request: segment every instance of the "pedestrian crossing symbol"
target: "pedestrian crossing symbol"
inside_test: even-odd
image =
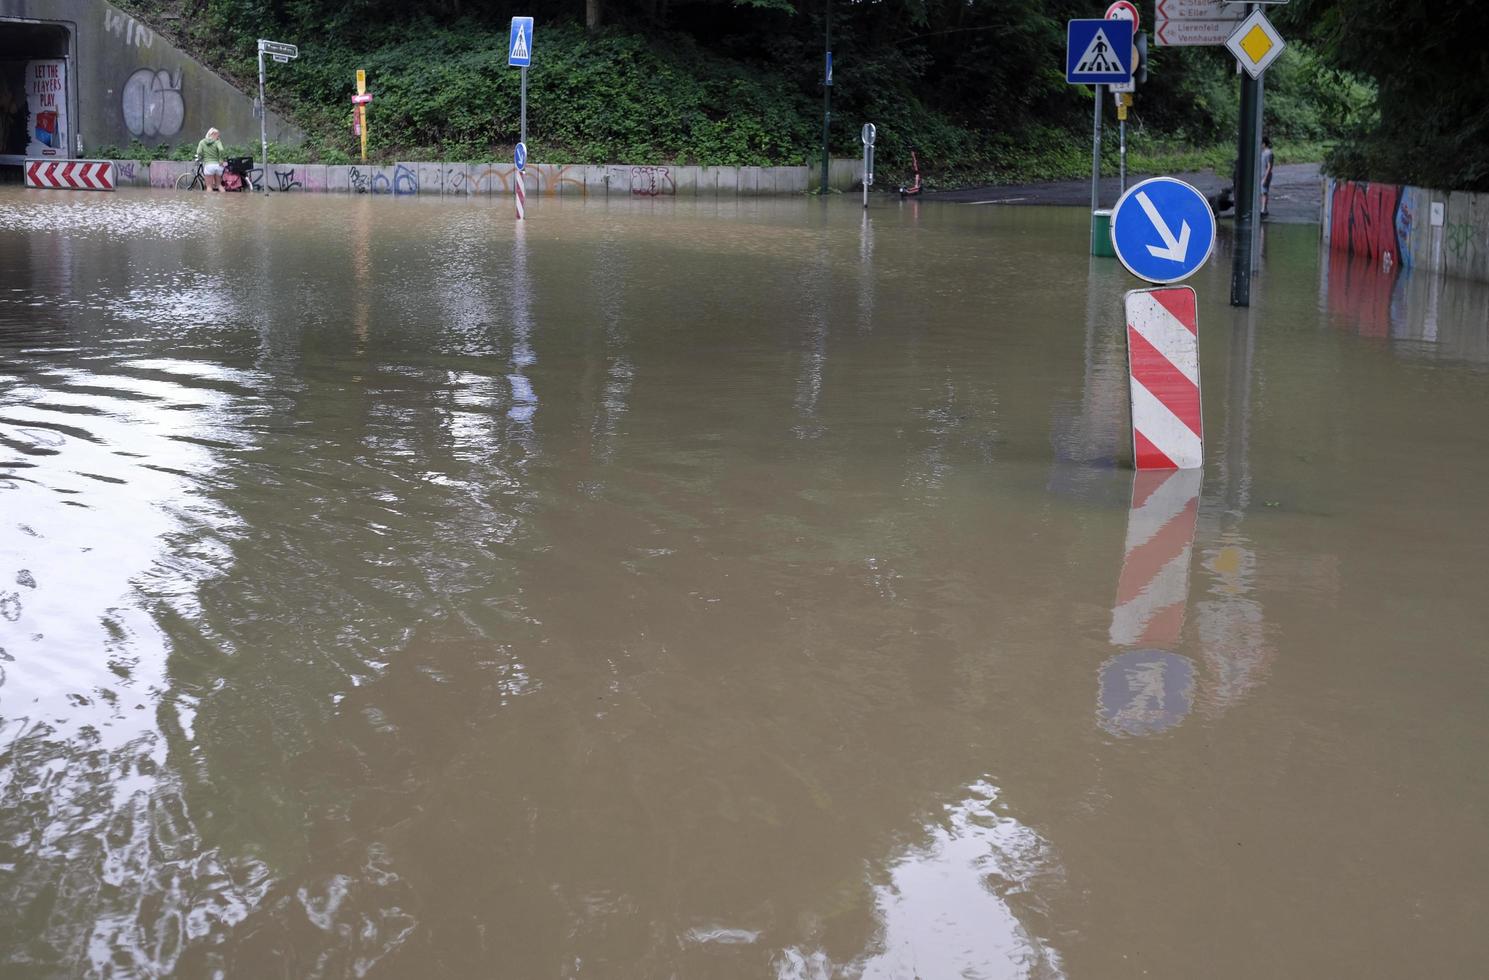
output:
[[[1114,59],[1111,53],[1111,47],[1104,30],[1096,33],[1078,61],[1077,72],[1122,75],[1122,67]]]
[[[1069,21],[1067,31],[1067,82],[1083,84],[1104,84],[1127,83],[1132,77],[1133,22],[1124,20],[1082,19]]]
[[[509,66],[528,67],[531,63],[531,50],[533,26],[533,18],[529,17],[512,17],[509,47]]]

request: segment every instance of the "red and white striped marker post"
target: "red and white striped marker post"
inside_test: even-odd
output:
[[[1185,618],[1191,560],[1202,475],[1200,470],[1140,471],[1134,477],[1123,564],[1113,608],[1109,639],[1117,647],[1154,647],[1172,650],[1178,643]]]
[[[24,168],[25,186],[35,188],[93,190],[111,191],[115,189],[114,163],[107,161],[90,161],[69,160],[65,161],[37,161],[26,164]]]
[[[525,190],[524,186],[525,178],[522,172],[518,171],[516,175],[515,187],[516,219],[520,221],[525,219]]]
[[[1134,459],[1137,470],[1197,469],[1203,465],[1203,440],[1195,292],[1188,286],[1128,291],[1125,296]]]

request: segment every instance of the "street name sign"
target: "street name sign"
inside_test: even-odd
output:
[[[1158,284],[1174,283],[1189,277],[1205,264],[1214,248],[1216,236],[1216,224],[1209,202],[1201,192],[1185,182],[1169,177],[1156,177],[1137,183],[1123,194],[1112,211],[1111,224],[1112,244],[1119,260],[1134,276]]]
[[[1129,20],[1077,19],[1067,21],[1067,47],[1066,80],[1073,84],[1096,84],[1125,83],[1131,81],[1133,69],[1133,50],[1134,22]]]
[[[298,49],[296,45],[259,39],[258,48],[260,52],[269,54],[279,61],[284,61],[298,57]]]
[[[509,40],[509,66],[530,67],[532,56],[533,28],[533,17],[512,17]]]
[[[1159,46],[1222,46],[1246,14],[1245,5],[1217,0],[1157,0],[1155,7],[1154,39]]]
[[[1283,51],[1286,43],[1261,10],[1257,9],[1241,23],[1227,39],[1226,46],[1246,71],[1254,78],[1259,78]]]

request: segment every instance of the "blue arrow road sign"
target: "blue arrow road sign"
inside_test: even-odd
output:
[[[519,172],[524,171],[527,158],[527,149],[525,143],[518,142],[514,150],[514,164]]]
[[[1133,22],[1128,20],[1076,19],[1067,22],[1067,45],[1066,78],[1068,83],[1083,84],[1106,84],[1131,82],[1133,66]]]
[[[509,66],[526,67],[531,65],[533,33],[533,17],[512,17],[509,42]]]
[[[1153,283],[1163,284],[1177,282],[1191,276],[1204,265],[1213,250],[1216,236],[1216,224],[1209,202],[1198,189],[1182,181],[1167,176],[1146,179],[1129,188],[1117,202],[1111,216],[1111,238],[1117,257],[1132,274]]]

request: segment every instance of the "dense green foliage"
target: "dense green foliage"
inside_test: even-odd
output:
[[[586,29],[584,3],[534,2],[523,8],[537,17],[534,65],[529,74],[529,142],[538,158],[554,162],[661,161],[714,164],[788,164],[814,161],[820,155],[823,41],[829,0],[604,0],[600,26]],[[1088,165],[1091,91],[1063,82],[1064,20],[1100,11],[1090,0],[907,0],[849,4],[838,1],[831,11],[834,58],[832,147],[836,155],[857,155],[859,125],[869,119],[879,126],[879,170],[902,175],[915,145],[933,180],[945,184],[1079,175]],[[310,152],[329,162],[343,162],[354,149],[348,100],[356,67],[365,68],[376,97],[371,116],[372,149],[381,157],[471,159],[503,158],[518,135],[518,72],[506,65],[507,22],[514,8],[482,0],[442,0],[421,4],[374,0],[164,0],[178,9],[174,40],[245,85],[255,76],[253,38],[264,36],[299,43],[303,57],[289,66],[273,66],[273,98],[306,128]],[[1155,49],[1150,79],[1131,117],[1135,149],[1151,154],[1225,146],[1234,140],[1238,95],[1230,58],[1218,49]],[[1311,146],[1336,136],[1345,117],[1331,102],[1360,104],[1369,93],[1325,71],[1307,53],[1290,52],[1274,71],[1269,116],[1274,137]],[[148,20],[163,4],[124,0]]]
[[[1348,138],[1329,158],[1330,169],[1341,176],[1409,183],[1449,189],[1489,190],[1489,47],[1489,3],[1439,0],[1294,0],[1280,18],[1286,29],[1310,40],[1331,68],[1371,79],[1378,91],[1377,112],[1353,121]]]

